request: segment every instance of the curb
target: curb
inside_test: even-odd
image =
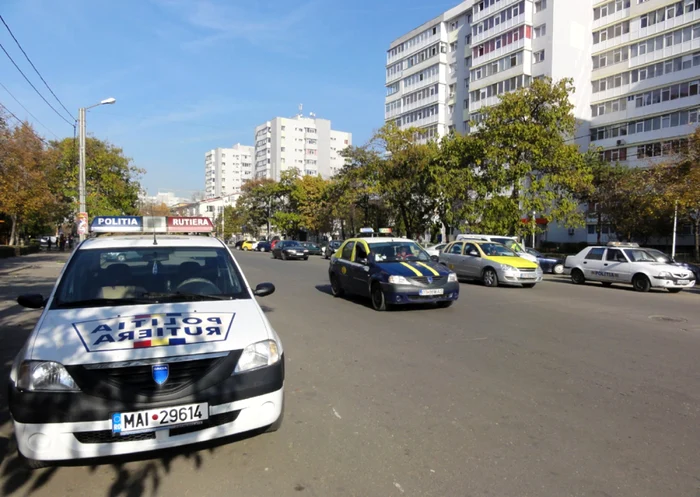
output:
[[[0,271],[0,276],[7,275],[27,269],[31,268],[33,266],[29,265],[25,265],[19,267],[6,270]]]

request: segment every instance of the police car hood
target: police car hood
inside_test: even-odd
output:
[[[389,274],[407,277],[434,276],[443,276],[447,275],[451,272],[443,266],[438,265],[432,262],[412,261],[405,261],[401,262],[381,262],[376,265]]]
[[[227,351],[244,348],[250,344],[273,337],[269,323],[253,298],[230,301],[214,301],[91,308],[48,310],[40,323],[32,345],[29,359],[55,361],[67,365],[146,359]]]

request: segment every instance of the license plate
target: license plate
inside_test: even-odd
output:
[[[689,282],[689,280],[677,280],[677,284],[682,285],[687,285]]]
[[[419,295],[424,296],[438,295],[442,295],[444,293],[444,289],[423,289],[425,290],[420,290]]]
[[[199,423],[208,419],[209,415],[208,404],[205,403],[178,406],[123,413],[114,413],[112,416],[112,430],[113,434],[126,434],[136,432],[147,432],[178,425]]]
[[[536,274],[532,273],[522,273],[521,276],[522,279],[534,279],[536,278]]]

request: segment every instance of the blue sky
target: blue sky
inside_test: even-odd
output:
[[[240,143],[253,145],[253,127],[276,116],[293,116],[302,102],[305,110],[332,121],[333,128],[353,133],[354,144],[362,144],[383,121],[385,51],[392,40],[460,2],[454,1],[357,0],[351,3],[334,0],[269,0],[264,2],[233,0],[1,0],[0,13],[52,89],[75,116],[78,107],[90,105],[108,97],[116,97],[117,104],[90,110],[87,119],[87,132],[122,147],[135,164],[147,171],[141,183],[152,195],[159,190],[174,190],[184,197],[203,188],[203,154],[210,149]],[[19,117],[30,121],[45,138],[72,136],[73,128],[60,119],[36,94],[0,50],[0,81],[45,127],[41,126],[0,86],[0,101]],[[24,58],[4,26],[0,25],[0,42],[34,84],[57,109],[61,110]]]

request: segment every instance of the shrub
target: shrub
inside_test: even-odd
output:
[[[6,258],[19,256],[37,253],[40,251],[40,246],[37,244],[31,244],[27,246],[0,246],[0,258]]]

